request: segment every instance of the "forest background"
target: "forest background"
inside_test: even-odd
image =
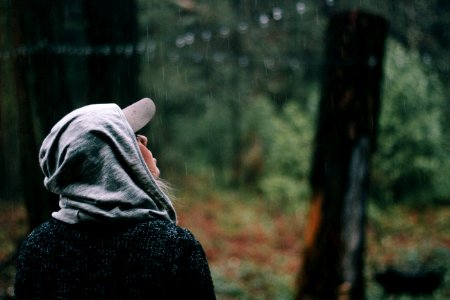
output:
[[[43,220],[48,210],[38,211],[31,221],[20,206],[38,193],[30,182],[42,175],[26,167],[37,163],[35,149],[55,121],[74,108],[91,103],[116,102],[123,106],[145,96],[153,98],[157,105],[157,116],[146,131],[164,177],[173,183],[183,225],[193,227],[217,267],[214,274],[224,295],[233,294],[257,297],[260,285],[265,295],[280,294],[277,283],[284,287],[295,276],[296,262],[273,262],[271,267],[285,266],[279,277],[255,278],[255,266],[236,259],[245,251],[241,243],[233,256],[230,244],[226,247],[227,236],[249,240],[263,237],[265,243],[273,242],[274,228],[279,225],[286,236],[285,244],[296,244],[290,254],[299,256],[302,223],[310,195],[309,175],[324,68],[324,37],[329,19],[335,12],[356,9],[382,16],[388,21],[389,31],[385,52],[377,149],[372,160],[370,206],[369,217],[384,230],[405,225],[412,217],[417,226],[444,226],[450,200],[450,114],[450,2],[441,0],[419,1],[350,1],[340,0],[308,1],[220,0],[202,1],[186,0],[162,1],[140,0],[125,4],[117,1],[61,1],[26,2],[2,0],[0,14],[0,198],[9,214],[34,225]],[[413,242],[409,252],[415,260],[435,253],[444,264],[450,262],[448,229],[420,251]],[[221,233],[204,231],[209,221],[227,226],[222,241],[213,237]],[[258,288],[243,287],[228,278],[238,273],[241,282],[250,281]],[[252,231],[253,236],[235,236],[244,229]],[[249,256],[270,256],[270,249],[264,254],[249,251]],[[220,248],[229,249],[230,253],[218,254]],[[287,233],[288,222],[297,227]],[[15,8],[24,14],[16,17]],[[248,227],[251,222],[262,226]],[[225,264],[221,255],[228,256]],[[26,98],[19,91],[27,91]],[[286,287],[287,295],[292,288]]]

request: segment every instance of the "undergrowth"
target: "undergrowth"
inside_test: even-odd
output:
[[[179,216],[179,225],[190,229],[204,247],[210,265],[218,299],[281,299],[292,299],[295,293],[295,280],[298,270],[303,240],[302,234],[308,207],[307,201],[299,202],[287,211],[269,204],[259,195],[209,187],[201,188],[201,183],[186,182],[190,188],[180,188],[177,192],[176,208]],[[392,265],[403,268],[434,267],[450,268],[450,208],[446,206],[431,206],[420,210],[401,204],[381,208],[371,203],[368,209],[366,256],[367,299],[383,299],[381,289],[373,280],[374,273]],[[21,203],[0,204],[0,263],[8,259],[14,251],[16,246],[26,233],[25,210]],[[7,299],[13,292],[14,265],[1,269],[0,280],[0,299]],[[450,270],[447,271],[443,286],[431,297],[420,299],[448,299],[450,295]],[[398,299],[406,300],[411,298],[404,296]]]

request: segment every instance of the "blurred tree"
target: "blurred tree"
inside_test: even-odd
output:
[[[28,214],[28,221],[30,228],[33,228],[49,217],[50,212],[57,207],[58,200],[56,196],[49,193],[44,189],[42,182],[42,176],[38,163],[38,151],[44,132],[48,132],[58,117],[68,111],[70,106],[70,98],[67,91],[63,61],[61,57],[55,56],[46,51],[49,44],[61,42],[64,13],[64,8],[59,1],[53,0],[35,1],[31,2],[18,0],[13,2],[12,12],[13,16],[14,40],[13,44],[16,49],[33,44],[36,48],[35,53],[31,53],[27,56],[16,56],[14,64],[14,74],[18,114],[19,132],[19,142],[21,173],[21,179],[23,186],[23,191]]]
[[[91,47],[103,47],[104,54],[92,55],[88,57],[88,98],[90,102],[115,102],[120,105],[124,105],[129,103],[140,96],[138,81],[139,69],[138,58],[136,52],[138,30],[137,29],[137,7],[135,1],[104,0],[85,0],[83,3],[86,25],[85,30],[86,40]]]
[[[450,45],[450,35],[448,30],[450,17],[450,2],[446,0],[412,1],[407,0],[389,1],[391,0],[369,1],[361,1],[356,5],[354,0],[340,0],[336,1],[336,9],[343,9],[354,8],[358,6],[362,8],[384,16],[390,23],[390,36],[404,47],[406,51],[417,51],[420,59],[425,68],[425,72],[437,73],[443,84],[443,93],[445,94],[446,104],[442,109],[445,115],[450,115],[450,53],[448,49]],[[441,119],[445,137],[450,140],[450,118]]]
[[[7,22],[7,15],[6,13],[8,9],[5,3],[0,2],[0,49],[4,49],[6,44],[7,39],[5,30]],[[6,147],[0,147],[0,178],[3,183],[0,187],[0,195],[4,194],[6,189],[6,184],[9,184],[9,180],[6,180],[7,176],[6,170],[7,170],[6,164],[6,160],[2,159],[7,156],[4,152]],[[6,132],[4,128],[6,124],[4,123],[5,117],[4,113],[5,109],[4,104],[5,101],[0,101],[0,145],[4,145],[7,143],[6,136]],[[4,94],[5,86],[4,79],[7,72],[6,71],[5,61],[0,59],[0,99],[2,99],[6,96]]]
[[[18,153],[17,132],[17,121],[18,114],[14,94],[14,81],[12,73],[14,63],[12,58],[15,53],[11,50],[12,46],[13,30],[11,30],[13,18],[11,13],[12,9],[12,5],[11,1],[1,1],[0,4],[0,200],[4,199],[9,200],[18,200],[21,187],[21,183],[18,179],[19,169],[19,160],[16,155]]]
[[[38,153],[41,141],[57,120],[74,108],[73,91],[77,89],[82,91],[84,87],[75,87],[79,80],[67,72],[67,65],[74,71],[74,65],[68,57],[59,54],[54,50],[67,43],[72,44],[82,41],[85,36],[92,49],[96,46],[106,47],[103,55],[90,55],[86,74],[89,78],[89,102],[114,102],[124,105],[138,98],[138,66],[135,49],[137,36],[136,6],[134,1],[121,2],[101,1],[87,1],[82,8],[75,3],[63,1],[51,0],[35,1],[31,2],[19,0],[12,3],[14,41],[13,48],[21,54],[14,56],[14,76],[18,114],[21,175],[30,228],[33,228],[49,217],[50,213],[57,209],[58,198],[45,191],[42,182],[42,175],[38,165]],[[69,16],[74,17],[74,10],[83,12],[77,16],[83,18],[86,22],[65,18]],[[89,25],[85,28],[80,28],[84,23]],[[83,65],[86,61],[77,61]],[[76,72],[83,72],[79,67]],[[84,101],[77,100],[77,104]]]
[[[299,276],[297,299],[364,299],[363,258],[366,199],[368,191],[370,157],[375,148],[376,139],[384,47],[387,30],[387,23],[383,18],[358,11],[340,13],[331,17],[326,35],[326,61],[323,82],[323,91],[316,135],[314,157],[312,162],[311,183],[313,193],[311,201],[310,216],[305,233],[305,244]]]

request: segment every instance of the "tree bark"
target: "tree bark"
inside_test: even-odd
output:
[[[363,269],[365,214],[367,194],[368,190],[370,157],[375,149],[378,116],[380,103],[380,87],[382,75],[382,63],[387,26],[386,21],[380,17],[357,11],[338,13],[331,17],[326,36],[326,57],[323,81],[323,91],[320,107],[315,143],[315,148],[310,181],[313,192],[309,217],[304,238],[305,242],[300,271],[298,275],[298,288],[297,299],[364,299]]]

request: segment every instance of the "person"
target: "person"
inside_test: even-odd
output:
[[[178,226],[176,213],[167,192],[161,182],[156,160],[147,146],[147,137],[134,134],[147,124],[154,115],[155,105],[151,99],[145,97],[122,110],[115,104],[93,104],[76,109],[57,122],[43,142],[39,154],[40,166],[45,176],[44,185],[50,191],[60,195],[59,210],[52,213],[51,219],[34,229],[21,245],[19,252],[15,282],[15,297],[19,299],[215,299],[214,288],[207,260],[203,248],[191,232]]]

